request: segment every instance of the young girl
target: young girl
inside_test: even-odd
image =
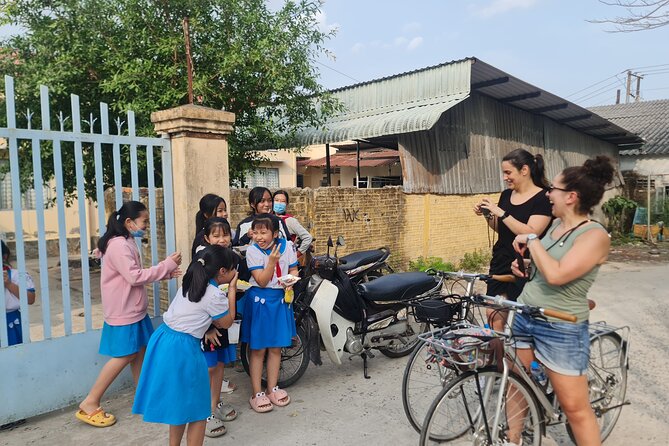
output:
[[[267,214],[260,214],[255,217],[251,226],[254,242],[248,249],[246,255],[247,264],[252,276],[250,280],[251,287],[246,293],[246,302],[242,324],[242,340],[250,345],[250,371],[253,394],[249,401],[252,408],[259,413],[271,411],[274,405],[285,406],[291,401],[289,395],[277,386],[281,357],[281,348],[291,345],[292,339],[296,334],[296,330],[292,307],[284,302],[284,287],[279,283],[278,278],[289,273],[297,276],[297,259],[291,242],[279,237],[278,220]],[[261,381],[264,358],[267,350],[267,390],[262,392]]]
[[[217,328],[229,328],[234,321],[237,277],[237,258],[231,250],[217,245],[207,247],[197,254],[183,278],[183,283],[163,317],[164,322],[156,331],[149,343],[133,406],[133,413],[142,414],[144,421],[169,424],[169,445],[179,445],[188,424],[187,445],[203,445],[206,421],[210,414],[210,391],[205,358],[200,349],[200,341],[212,322]],[[229,284],[227,298],[218,286],[225,283]]]
[[[195,238],[192,245],[191,258],[194,258],[197,247],[203,245],[203,229],[205,224],[208,219],[216,217],[220,218],[227,219],[228,215],[227,210],[227,205],[224,199],[217,195],[209,193],[204,195],[199,202],[199,210],[196,214],[195,218],[196,230]],[[234,236],[231,232],[231,237],[235,237]]]
[[[286,212],[289,204],[289,194],[284,190],[277,190],[273,196],[273,211],[286,225],[290,233],[289,238],[295,245],[298,261],[304,264],[304,257],[311,247],[313,242],[313,237],[300,223],[295,217]]]
[[[271,214],[273,203],[272,195],[269,189],[262,187],[255,187],[249,191],[248,203],[250,208],[249,216],[238,223],[236,232],[233,238],[233,246],[246,246],[253,242],[252,238],[251,227],[253,221],[256,215],[261,214],[270,214],[272,218],[277,218]],[[280,220],[279,227],[280,237],[288,240],[290,232],[284,222]]]
[[[213,338],[214,349],[208,348],[211,344],[203,341],[205,358],[209,369],[211,400],[211,416],[207,419],[205,435],[209,437],[216,437],[226,434],[226,428],[222,423],[236,419],[237,413],[233,406],[220,400],[222,390],[228,393],[235,390],[236,386],[232,385],[229,381],[223,390],[224,374],[224,364],[233,363],[236,359],[237,344],[228,342],[227,330],[221,329],[211,326],[205,335],[206,339]],[[229,248],[231,244],[230,224],[223,218],[211,217],[204,224],[204,233],[203,240],[204,244],[196,247],[197,254],[211,244]]]
[[[143,269],[135,239],[144,237],[149,220],[149,213],[142,203],[135,201],[128,201],[122,205],[120,209],[111,214],[107,223],[107,232],[98,240],[98,249],[102,256],[101,285],[102,304],[105,322],[102,331],[99,353],[112,357],[103,367],[95,383],[87,396],[79,406],[80,410],[75,414],[76,418],[88,424],[98,427],[107,427],[115,423],[116,419],[113,415],[105,413],[100,404],[103,394],[122,370],[130,363],[135,385],[138,381],[145,350],[153,331],[152,322],[147,313],[148,299],[145,285],[158,280],[178,277],[181,273],[178,269],[181,259],[181,253],[174,253],[158,264],[150,268]]]
[[[19,271],[12,268],[9,260],[11,253],[9,248],[4,241],[0,241],[1,245],[3,278],[5,293],[5,304],[8,338],[8,345],[14,345],[23,343],[21,321],[19,290]],[[30,305],[34,304],[36,296],[34,283],[32,277],[26,273],[27,302]]]

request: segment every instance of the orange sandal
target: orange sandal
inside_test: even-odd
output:
[[[260,392],[250,398],[249,402],[253,410],[258,413],[265,413],[271,411],[274,407],[271,401],[264,392]]]
[[[101,406],[97,408],[97,409],[90,414],[85,413],[84,411],[80,409],[75,413],[75,417],[81,421],[92,426],[99,427],[108,427],[115,424],[116,420],[115,416],[111,414],[105,413]]]
[[[267,392],[267,395],[272,404],[281,407],[287,406],[291,402],[290,397],[285,390],[281,389],[276,385],[272,390]]]

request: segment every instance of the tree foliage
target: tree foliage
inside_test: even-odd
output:
[[[624,10],[624,14],[611,19],[595,20],[591,20],[592,23],[603,23],[615,25],[611,32],[631,32],[649,30],[662,27],[669,24],[669,0],[600,0],[601,3]]]
[[[327,115],[338,108],[338,103],[318,84],[318,72],[314,65],[315,57],[326,52],[324,45],[334,32],[321,32],[317,18],[321,2],[313,0],[288,1],[277,11],[268,10],[265,0],[8,0],[0,10],[0,24],[15,24],[23,31],[0,42],[0,71],[15,77],[17,108],[39,110],[39,84],[50,86],[52,110],[70,112],[70,92],[81,97],[82,119],[92,113],[99,115],[99,101],[110,104],[110,114],[120,114],[129,109],[136,111],[138,135],[154,135],[149,113],[188,103],[186,54],[182,24],[185,17],[189,17],[191,49],[194,71],[193,89],[196,104],[232,112],[236,115],[235,131],[230,140],[230,159],[231,179],[241,181],[245,172],[257,165],[260,159],[253,151],[260,149],[293,146],[295,133],[303,126],[319,126]],[[93,173],[87,171],[88,193],[94,190]],[[67,192],[72,192],[75,186],[72,180],[66,183]],[[73,164],[72,156],[67,154],[64,164]],[[105,171],[105,183],[110,184],[110,175]],[[39,119],[33,118],[33,128],[39,125]],[[52,112],[54,129],[59,125]],[[86,149],[84,153],[92,158],[92,150]],[[44,158],[51,156],[47,147]],[[30,155],[23,158],[28,166]],[[130,175],[124,171],[124,181]],[[48,168],[50,161],[42,163]]]

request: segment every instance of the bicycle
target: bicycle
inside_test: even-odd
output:
[[[522,444],[539,446],[547,425],[566,424],[569,435],[573,438],[566,419],[554,394],[543,388],[530,377],[514,353],[514,339],[510,329],[516,312],[520,311],[532,317],[554,316],[560,319],[575,321],[573,316],[551,310],[509,301],[499,297],[475,296],[474,301],[509,310],[509,319],[504,333],[488,331],[478,335],[470,329],[467,343],[454,341],[460,338],[458,330],[424,337],[441,359],[464,372],[444,388],[430,406],[421,431],[420,446],[454,440],[466,434],[470,444],[481,446],[508,444],[507,434],[510,428],[522,431]],[[591,405],[599,422],[602,441],[610,435],[624,405],[629,404],[625,399],[628,363],[629,327],[612,327],[602,322],[590,325],[591,352],[588,370],[588,383]],[[491,345],[503,339],[502,372],[494,363]]]
[[[485,322],[485,313],[475,311],[474,306],[469,298],[474,295],[474,289],[477,281],[487,281],[491,279],[502,281],[512,281],[516,278],[511,275],[493,275],[459,272],[427,270],[442,279],[451,281],[444,299],[423,302],[416,305],[414,311],[416,319],[440,330],[446,327],[453,329],[460,327],[464,322],[483,326]],[[428,350],[429,343],[419,341],[408,360],[402,379],[402,401],[405,414],[411,425],[416,431],[420,433],[422,423],[433,398],[440,392],[442,388],[457,376],[458,369],[442,365]],[[463,289],[464,294],[459,294],[455,292],[460,285]]]

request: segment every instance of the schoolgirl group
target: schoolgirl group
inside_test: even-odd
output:
[[[193,242],[192,259],[183,276],[182,284],[163,316],[163,323],[154,331],[147,312],[148,300],[145,285],[155,281],[181,276],[181,253],[173,253],[152,268],[142,268],[135,238],[143,238],[149,222],[149,212],[142,203],[130,200],[110,215],[106,231],[97,244],[102,261],[101,289],[104,318],[99,353],[112,357],[103,367],[95,383],[75,414],[77,419],[99,428],[114,425],[117,418],[100,407],[103,394],[124,368],[129,364],[137,387],[132,412],[143,415],[144,421],[168,424],[170,445],[178,445],[187,430],[188,444],[202,444],[205,436],[216,437],[227,433],[224,423],[235,419],[238,413],[232,406],[221,401],[221,394],[233,392],[237,387],[224,379],[224,365],[234,362],[237,356],[236,341],[227,335],[238,315],[242,315],[240,339],[250,346],[250,369],[252,392],[248,402],[255,412],[264,413],[290,404],[290,395],[277,386],[282,347],[290,346],[296,333],[292,307],[283,296],[291,292],[292,281],[278,281],[281,276],[298,275],[298,259],[308,251],[313,239],[295,218],[286,213],[289,197],[285,191],[277,191],[273,196],[267,188],[255,187],[249,194],[250,215],[233,230],[227,220],[227,208],[224,199],[211,193],[202,197],[196,219],[197,233]],[[245,259],[233,250],[231,246],[245,246]],[[262,373],[265,365],[267,374],[267,388],[262,388]],[[245,291],[239,291],[241,280],[244,285]]]

